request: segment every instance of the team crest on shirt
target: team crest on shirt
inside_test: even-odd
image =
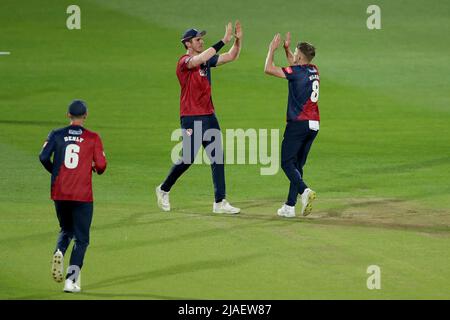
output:
[[[189,128],[190,129],[186,129],[186,132],[187,136],[191,136],[193,132],[193,129]]]

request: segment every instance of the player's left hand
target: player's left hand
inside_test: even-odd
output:
[[[242,39],[243,34],[240,22],[238,19],[235,23],[235,31],[234,36],[235,38],[240,40],[241,39]]]
[[[273,52],[274,51],[279,47],[281,41],[281,37],[279,33],[277,33],[274,37],[271,43],[270,44],[270,48]]]

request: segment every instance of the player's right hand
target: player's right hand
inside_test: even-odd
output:
[[[235,30],[234,37],[237,39],[241,39],[243,34],[240,22],[238,19],[235,24]]]
[[[290,46],[291,40],[291,36],[290,32],[287,32],[286,35],[286,39],[285,37],[284,43],[283,45],[285,49],[288,49]]]
[[[232,35],[232,23],[230,22],[226,25],[225,30],[225,34],[223,39],[222,40],[225,44],[229,43],[231,41]]]
[[[270,44],[270,50],[274,51],[279,47],[281,39],[281,37],[279,33],[277,33],[274,37],[271,43]]]

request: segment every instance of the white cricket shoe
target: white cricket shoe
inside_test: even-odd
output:
[[[162,210],[167,212],[170,211],[169,192],[164,192],[166,191],[161,190],[161,185],[159,185],[156,189],[157,203],[159,208],[163,209]]]
[[[284,205],[279,209],[278,208],[277,215],[280,216],[290,218],[295,217],[295,206],[290,206],[286,204],[282,204]]]
[[[67,293],[77,293],[81,291],[81,290],[80,286],[79,286],[70,279],[66,279],[63,291]]]
[[[237,214],[240,212],[240,208],[236,208],[230,205],[230,204],[227,200],[223,199],[222,201],[218,203],[214,202],[213,207],[213,213],[218,213],[233,214]]]
[[[315,192],[309,188],[306,188],[302,194],[301,196],[302,208],[301,213],[303,216],[307,216],[311,213],[312,209],[312,202],[316,197],[316,192]]]
[[[81,272],[79,272],[77,279],[75,282],[71,279],[66,279],[63,291],[67,293],[77,293],[81,291]]]
[[[58,248],[57,250],[54,254],[52,260],[52,264],[51,268],[52,276],[55,281],[59,283],[63,281],[64,273],[64,258],[62,253]]]

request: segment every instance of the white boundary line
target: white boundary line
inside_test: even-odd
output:
[[[10,52],[0,52],[0,55],[10,55]]]

